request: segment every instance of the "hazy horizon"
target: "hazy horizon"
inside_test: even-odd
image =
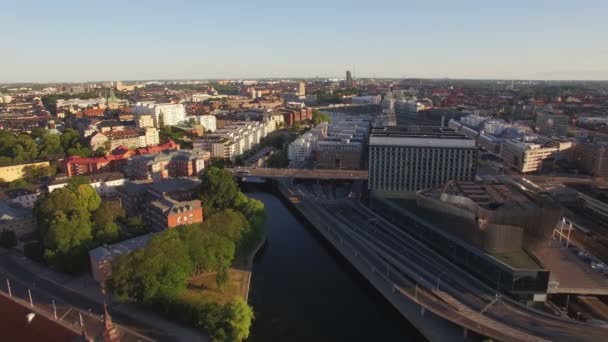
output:
[[[0,30],[5,33],[3,42],[6,52],[0,55],[0,83],[92,82],[98,80],[136,80],[298,78],[343,78],[346,69],[358,78],[385,78],[563,80],[608,80],[608,41],[607,2],[598,0],[583,0],[574,5],[563,0],[513,1],[506,3],[490,3],[478,0],[460,1],[383,1],[375,3],[342,0],[287,3],[276,0],[217,2],[207,4],[196,1],[91,1],[61,0],[52,2],[8,0],[0,14]]]

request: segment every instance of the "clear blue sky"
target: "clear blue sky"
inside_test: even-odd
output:
[[[168,0],[72,0],[1,0],[0,5],[0,82],[41,81],[131,80],[136,79],[292,77],[343,77],[345,69],[353,69],[358,77],[419,77],[565,79],[608,79],[608,0],[513,0],[509,1],[479,0],[362,1],[354,0],[253,0],[249,1],[229,0],[202,1]]]

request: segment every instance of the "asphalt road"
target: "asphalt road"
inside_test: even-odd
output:
[[[14,295],[27,300],[28,296],[27,289],[31,287],[34,304],[44,306],[52,313],[52,301],[55,300],[59,318],[72,307],[65,320],[72,323],[80,320],[75,309],[89,314],[82,317],[92,325],[96,321],[102,322],[103,306],[97,302],[47,280],[33,273],[12,260],[7,254],[12,252],[5,252],[0,255],[0,287],[6,292],[6,279],[10,279],[11,289]],[[135,333],[133,337],[124,336],[123,341],[132,341],[143,340],[143,337],[135,335],[139,334],[153,340],[164,341],[179,341],[173,332],[164,331],[159,327],[150,322],[137,321],[126,315],[113,310],[111,305],[108,309],[113,321],[119,325]]]

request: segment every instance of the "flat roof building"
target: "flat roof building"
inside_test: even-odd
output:
[[[373,129],[369,141],[369,189],[384,196],[412,196],[415,191],[432,187],[446,183],[451,180],[471,181],[475,179],[478,150],[473,139],[468,138],[462,134],[446,127],[414,126],[390,126]]]

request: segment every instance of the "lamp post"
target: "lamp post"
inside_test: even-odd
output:
[[[436,290],[439,290],[439,285],[441,276],[446,273],[446,271],[442,271],[438,277],[437,279]]]

